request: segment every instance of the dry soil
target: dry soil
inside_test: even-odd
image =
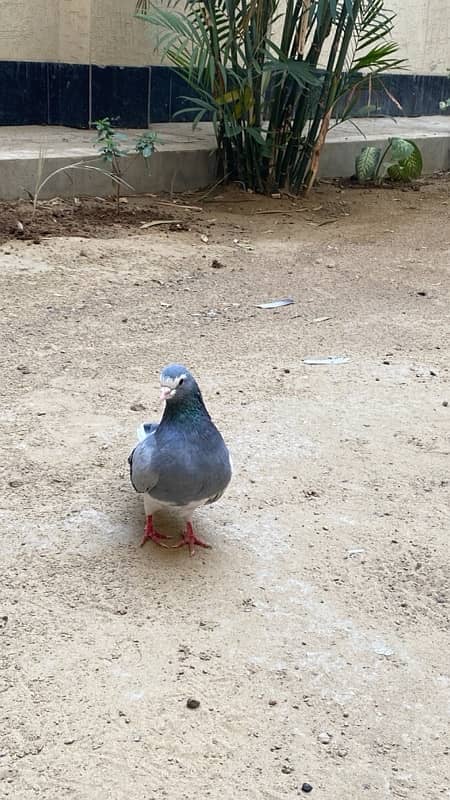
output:
[[[231,191],[221,197],[131,200],[119,222],[107,203],[103,218],[81,200],[88,227],[64,226],[81,209],[59,201],[41,206],[34,228],[15,226],[25,212],[10,204],[7,230],[31,240],[10,239],[0,247],[1,381],[0,796],[17,800],[206,800],[284,800],[308,795],[314,800],[442,799],[450,797],[448,560],[449,502],[450,183],[444,178],[409,192],[322,184],[307,200],[267,200]],[[236,475],[222,501],[196,513],[198,533],[214,545],[210,551],[167,551],[149,542],[142,550],[143,504],[129,486],[126,461],[139,421],[158,418],[159,367],[172,359],[185,362],[198,377],[209,409],[232,450]],[[346,356],[347,364],[308,367],[305,357]],[[276,310],[257,309],[258,303],[290,296],[296,303]],[[139,227],[154,219],[175,220],[170,226]],[[188,709],[189,697],[201,703]]]

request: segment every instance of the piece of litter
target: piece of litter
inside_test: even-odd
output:
[[[207,235],[203,234],[202,234],[200,238],[203,243],[208,243],[209,240]]]
[[[330,320],[332,318],[329,316],[324,316],[316,318],[315,318],[311,321],[314,323],[318,323]]]
[[[302,359],[304,364],[311,365],[335,365],[347,363],[351,360],[347,357],[337,356],[329,356],[331,357],[319,358],[314,358],[310,357]]]
[[[364,553],[366,549],[362,548],[354,548],[349,550],[348,549],[347,555],[351,557],[351,556]]]
[[[263,309],[272,309],[289,305],[295,302],[292,298],[288,297],[277,300],[265,303],[259,304],[256,307]]]

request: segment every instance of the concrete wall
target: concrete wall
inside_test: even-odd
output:
[[[149,26],[134,18],[135,0],[0,0],[0,60],[41,61],[55,61],[79,64],[122,65],[137,66],[160,63],[160,59],[155,51],[155,38]]]
[[[0,60],[43,61],[57,61],[75,63],[110,64],[136,66],[161,63],[155,50],[155,36],[148,26],[133,17],[135,0],[0,0]],[[450,66],[450,0],[387,0],[387,5],[398,13],[395,37],[401,46],[401,55],[407,58],[411,72],[422,74],[444,74]]]
[[[397,18],[393,38],[400,46],[400,56],[408,59],[408,68],[413,72],[419,74],[445,74],[450,67],[450,0],[386,0],[386,6],[397,13]]]

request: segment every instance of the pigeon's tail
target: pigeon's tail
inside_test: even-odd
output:
[[[149,434],[154,433],[158,425],[155,423],[142,423],[137,429],[137,437],[139,442],[143,441]]]

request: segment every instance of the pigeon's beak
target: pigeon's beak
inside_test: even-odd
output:
[[[173,390],[169,387],[165,386],[161,386],[160,398],[161,402],[163,402],[167,400],[171,395],[172,397]]]

